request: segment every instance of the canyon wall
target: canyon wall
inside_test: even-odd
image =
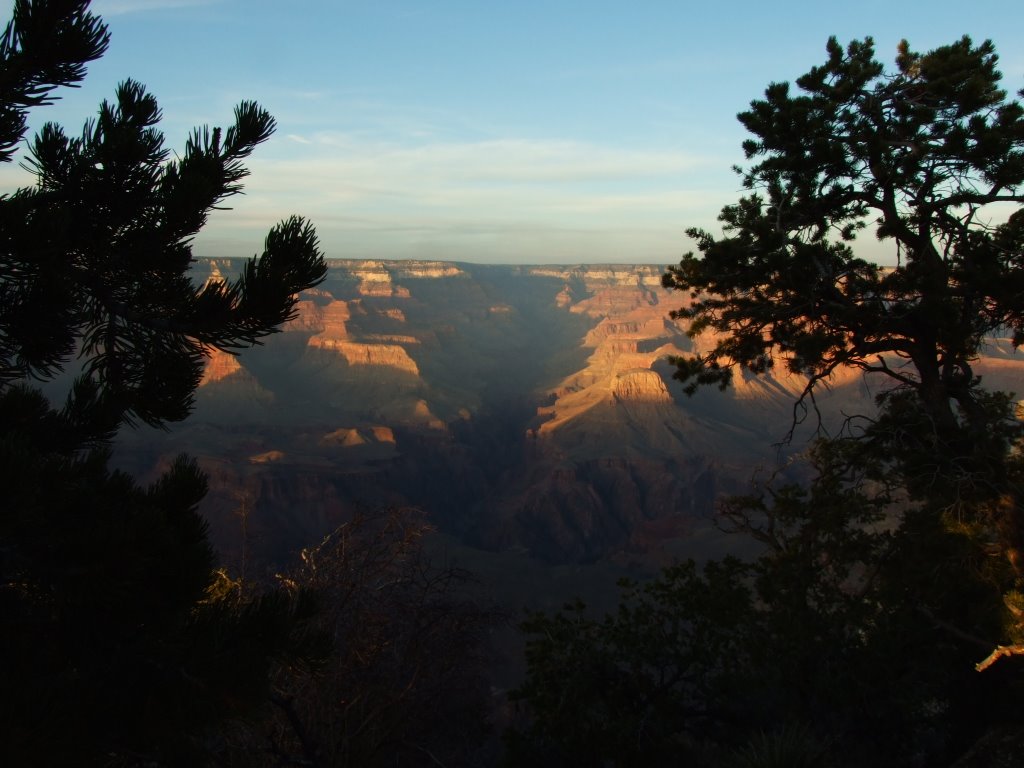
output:
[[[666,358],[701,350],[714,339],[686,337],[684,326],[667,315],[686,298],[660,288],[660,266],[503,267],[435,262],[332,261],[324,284],[300,296],[297,316],[263,345],[235,356],[213,351],[199,392],[194,416],[168,433],[128,432],[119,442],[117,461],[130,470],[150,477],[182,450],[197,457],[210,476],[211,492],[203,508],[221,552],[279,559],[317,539],[363,506],[412,505],[424,508],[437,527],[465,545],[493,551],[516,551],[551,564],[657,558],[672,550],[672,542],[696,541],[713,529],[714,501],[722,492],[737,492],[782,466],[790,452],[804,449],[810,429],[804,429],[787,449],[775,446],[791,426],[802,380],[782,374],[757,378],[740,376],[729,392],[707,391],[685,398]],[[819,399],[826,416],[869,410],[873,394],[859,376],[846,373]],[[1020,360],[997,344],[985,371],[1004,389],[1024,378]],[[238,273],[241,262],[199,261],[195,281]]]

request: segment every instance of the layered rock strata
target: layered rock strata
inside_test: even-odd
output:
[[[197,395],[197,414],[170,434],[126,434],[119,456],[135,472],[155,471],[182,450],[197,456],[212,478],[205,509],[222,549],[237,547],[238,509],[244,507],[253,546],[276,558],[315,539],[362,507],[396,504],[421,506],[445,533],[472,546],[527,553],[549,563],[657,557],[680,541],[705,541],[718,494],[744,490],[759,466],[770,472],[785,458],[774,445],[787,433],[804,380],[781,372],[764,377],[737,376],[733,389],[684,397],[665,358],[706,349],[714,337],[687,338],[685,326],[667,316],[685,298],[660,288],[661,267],[629,265],[505,267],[435,262],[334,261],[323,284],[299,297],[298,316],[262,346],[235,356],[213,353]],[[825,416],[870,410],[873,394],[855,372],[836,377],[819,401]],[[1024,393],[1024,362],[997,339],[975,369],[1003,388]],[[196,264],[196,282],[237,274],[242,263],[216,260]]]

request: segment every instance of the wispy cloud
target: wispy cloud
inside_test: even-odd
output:
[[[509,139],[405,145],[370,140],[338,132],[283,134],[251,157],[244,195],[227,201],[232,210],[215,212],[196,244],[197,256],[251,255],[259,249],[270,225],[296,212],[315,223],[325,251],[331,257],[412,258],[543,263],[558,262],[638,261],[669,264],[690,247],[682,231],[692,225],[713,228],[719,207],[735,197],[735,182],[722,158],[700,158],[670,149],[631,149],[578,141]],[[33,181],[23,170],[11,164],[0,167],[0,189],[8,191]]]
[[[672,150],[635,150],[582,142],[512,139],[472,142],[427,143],[415,146],[370,142],[341,132],[304,135],[309,144],[281,140],[253,158],[245,197],[231,201],[236,210],[215,216],[199,245],[203,253],[227,252],[249,234],[250,251],[273,222],[295,211],[314,221],[327,254],[340,257],[424,257],[460,260],[553,261],[644,261],[671,264],[685,248],[684,229],[687,225],[711,226],[725,196],[707,192],[707,169],[726,165]]]
[[[366,141],[357,136],[337,133],[320,133],[305,137],[301,143],[314,145],[315,159],[296,155],[281,164],[311,165],[327,170],[342,180],[348,178],[401,179],[403,183],[417,179],[464,184],[562,183],[636,181],[641,179],[678,178],[687,172],[721,163],[719,159],[699,158],[679,151],[626,149],[582,142],[555,140],[548,141],[509,139],[468,142],[434,142],[410,146]]]
[[[91,7],[93,11],[102,16],[113,16],[134,13],[216,4],[222,0],[96,0]]]

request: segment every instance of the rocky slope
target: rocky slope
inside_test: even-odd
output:
[[[213,353],[198,394],[195,416],[169,433],[126,433],[119,448],[119,462],[136,472],[154,473],[180,450],[197,456],[210,475],[212,491],[204,507],[216,540],[226,554],[250,550],[276,559],[311,542],[364,506],[411,505],[422,507],[451,539],[489,550],[520,551],[547,562],[655,559],[679,542],[706,536],[717,494],[744,489],[757,468],[773,469],[782,458],[775,444],[788,430],[802,382],[792,377],[739,378],[733,390],[684,397],[665,357],[700,350],[711,338],[691,338],[667,313],[683,299],[660,288],[661,268],[644,266],[502,267],[434,262],[334,261],[323,285],[300,296],[298,316],[262,346],[235,356]],[[871,394],[857,376],[847,375],[822,400],[826,413],[870,408]],[[1021,359],[997,343],[979,370],[1005,389],[1024,379]],[[205,261],[195,268],[198,282],[237,272],[241,263]]]

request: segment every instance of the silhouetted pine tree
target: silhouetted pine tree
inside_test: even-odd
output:
[[[192,240],[213,208],[241,189],[245,158],[273,132],[274,120],[254,102],[242,103],[229,129],[197,129],[177,160],[164,148],[157,102],[140,84],[127,80],[76,137],[49,123],[36,136],[24,165],[36,173],[37,185],[0,197],[0,621],[0,761],[7,765],[177,765],[198,763],[215,724],[243,714],[267,698],[271,660],[280,652],[296,652],[294,628],[312,613],[313,605],[304,591],[274,590],[248,600],[227,599],[197,509],[206,482],[194,463],[182,457],[148,489],[108,467],[107,444],[120,426],[138,421],[158,426],[187,417],[208,348],[232,350],[255,343],[292,316],[296,292],[319,282],[326,272],[312,227],[295,217],[271,230],[264,250],[235,281],[196,287],[189,278]],[[26,130],[26,110],[50,103],[56,87],[76,84],[107,45],[107,28],[80,0],[18,0],[0,43],[0,161],[10,161]],[[58,376],[74,355],[85,365],[61,407],[55,408],[25,382]]]
[[[669,569],[651,584],[626,590],[618,613],[594,621],[578,607],[529,620],[528,679],[516,694],[530,718],[510,735],[510,765],[569,766],[582,753],[587,763],[623,766],[679,765],[681,759],[709,765],[947,765],[990,729],[1014,722],[1022,699],[1020,659],[1010,659],[980,674],[998,658],[1024,654],[1024,517],[1019,422],[1011,395],[986,391],[972,367],[991,334],[1010,334],[1013,346],[1024,342],[1024,107],[1000,89],[994,47],[965,38],[922,55],[901,44],[894,73],[875,60],[872,40],[827,44],[827,61],[795,81],[800,93],[776,82],[738,118],[753,135],[743,146],[753,166],[739,171],[750,194],[722,210],[723,235],[690,229],[699,247],[664,275],[665,287],[685,291],[689,301],[672,316],[691,320],[690,334],[714,331],[714,345],[702,355],[675,360],[688,393],[707,383],[727,387],[735,371],[762,376],[779,364],[808,379],[798,405],[814,419],[814,396],[838,368],[857,368],[881,383],[877,413],[851,416],[839,439],[820,439],[809,455],[815,475],[808,485],[771,486],[722,504],[722,521],[762,543],[764,555],[749,563],[709,563],[702,573],[691,563]],[[895,247],[896,268],[884,268],[856,255],[853,241],[867,228]],[[990,222],[993,203],[1017,206],[1004,223]]]

